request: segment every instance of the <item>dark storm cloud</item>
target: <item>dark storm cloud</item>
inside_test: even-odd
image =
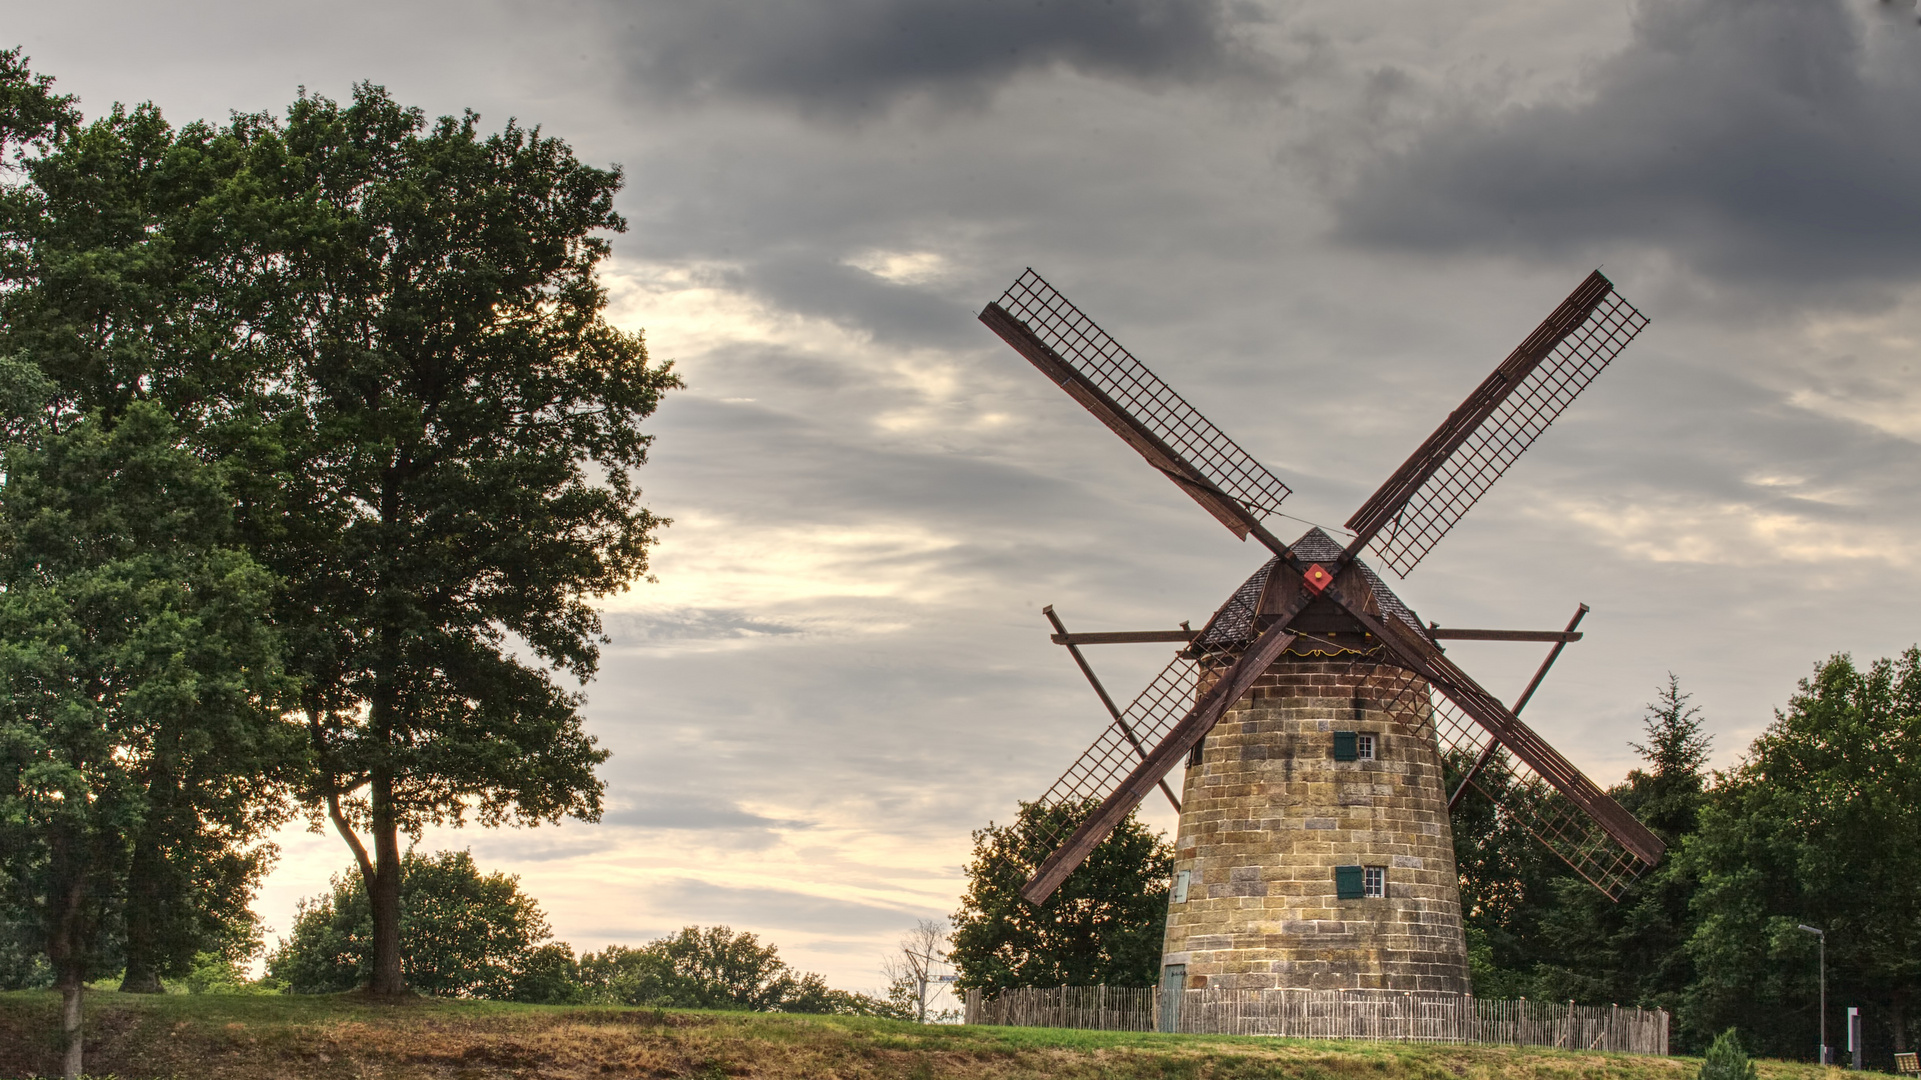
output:
[[[1458,110],[1429,125],[1408,150],[1373,161],[1337,202],[1339,235],[1353,242],[1404,249],[1560,252],[1637,240],[1665,248],[1696,269],[1728,278],[1793,282],[1913,275],[1921,271],[1921,150],[1914,119],[1921,108],[1921,33],[1890,5],[1870,5],[1865,22],[1839,0],[1651,0],[1638,11],[1630,45],[1594,69],[1583,100],[1512,107],[1489,114]]]
[[[646,2],[626,7],[634,74],[654,91],[674,96],[726,95],[794,104],[808,111],[855,114],[884,109],[901,97],[922,92],[950,102],[979,101],[999,82],[1026,70],[1061,65],[1091,76],[1153,82],[1198,82],[1259,66],[1237,42],[1236,25],[1254,17],[1249,9],[1219,0],[794,0],[773,5],[753,0],[704,0],[700,3]]]

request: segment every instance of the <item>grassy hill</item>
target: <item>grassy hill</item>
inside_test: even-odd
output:
[[[876,1078],[1100,1078],[1104,1080],[1288,1077],[1312,1080],[1693,1080],[1695,1060],[1508,1048],[1435,1046],[917,1025],[859,1018],[538,1006],[423,1000],[395,1006],[374,1005],[353,996],[141,996],[98,993],[88,996],[89,1074],[135,1080],[151,1078],[337,1080],[513,1080],[627,1077]],[[56,997],[50,993],[0,993],[0,1078],[56,1072]],[[1761,1080],[1839,1080],[1811,1066],[1763,1061]]]

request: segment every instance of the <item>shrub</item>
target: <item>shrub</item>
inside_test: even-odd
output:
[[[1708,1050],[1698,1075],[1698,1080],[1757,1080],[1757,1069],[1741,1046],[1736,1029],[1729,1028],[1716,1038]]]

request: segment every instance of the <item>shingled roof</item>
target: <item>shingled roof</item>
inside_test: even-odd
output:
[[[1201,651],[1245,644],[1254,638],[1254,615],[1264,586],[1278,559],[1271,559],[1240,586],[1203,629],[1193,647]],[[1396,618],[1417,631],[1426,632],[1419,618],[1385,583],[1371,567],[1357,559],[1355,564],[1376,596],[1383,616]],[[1345,547],[1317,527],[1312,527],[1291,546],[1297,556],[1308,562],[1330,564],[1338,560]]]

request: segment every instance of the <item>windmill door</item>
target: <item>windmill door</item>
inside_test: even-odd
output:
[[[1158,1030],[1165,1032],[1178,1032],[1180,1028],[1180,1014],[1185,981],[1185,964],[1180,964],[1165,965],[1161,986]]]

